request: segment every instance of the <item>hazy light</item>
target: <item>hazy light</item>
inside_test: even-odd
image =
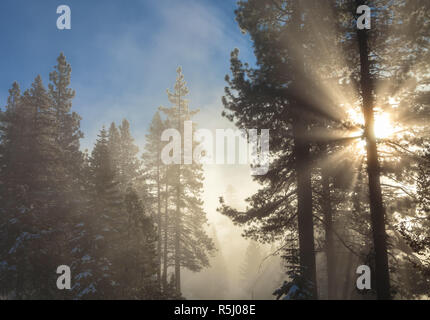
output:
[[[397,108],[399,106],[400,102],[397,98],[393,97],[389,97],[389,103],[393,108]]]
[[[374,119],[374,129],[375,137],[380,140],[386,139],[391,137],[395,135],[400,128],[394,124],[389,113],[380,109],[381,108],[375,108]],[[360,126],[364,126],[364,120],[363,113],[357,108],[351,107],[347,109],[347,113],[350,120],[353,123]],[[362,156],[366,154],[366,143],[365,139],[357,140],[354,146],[358,153],[358,154]],[[358,137],[362,136],[364,132],[362,129],[353,133],[353,135]],[[393,103],[392,106],[396,105],[397,101],[393,98],[390,98],[390,104]]]
[[[376,138],[381,139],[385,139],[389,137],[393,134],[394,134],[395,130],[392,124],[390,117],[387,113],[381,113],[375,115],[375,120],[374,129]]]
[[[357,149],[360,156],[362,156],[366,155],[366,145],[367,147],[366,140],[364,139],[360,139],[357,143]]]

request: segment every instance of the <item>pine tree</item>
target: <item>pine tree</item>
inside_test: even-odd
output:
[[[167,287],[167,271],[168,263],[167,254],[168,210],[166,206],[164,209],[164,217],[162,216],[163,206],[162,190],[163,186],[163,179],[167,180],[167,175],[165,174],[167,167],[163,166],[161,160],[161,151],[164,144],[162,143],[161,138],[162,132],[164,128],[159,112],[156,112],[152,120],[146,140],[145,151],[142,156],[144,167],[144,176],[151,195],[153,209],[156,213],[156,217],[158,237],[157,247],[158,265],[157,277],[159,281],[159,286],[163,285],[163,289]],[[163,196],[166,197],[167,193],[166,191]],[[164,266],[162,271],[162,262]]]
[[[9,228],[9,224],[14,224],[7,236],[9,242],[2,254],[9,268],[13,268],[14,274],[11,279],[16,279],[16,283],[9,287],[16,298],[55,298],[59,292],[52,285],[56,275],[52,271],[62,264],[63,256],[62,248],[56,245],[64,242],[65,221],[67,221],[67,213],[61,210],[65,206],[61,203],[65,195],[59,187],[62,168],[58,154],[61,148],[55,139],[58,135],[58,130],[55,113],[48,94],[42,83],[42,78],[37,76],[30,90],[25,91],[23,95],[19,97],[19,87],[14,83],[6,112],[3,118],[2,159],[3,163],[1,171],[4,179],[2,185],[2,198],[7,200],[3,205],[3,210],[8,212],[9,220],[4,222],[3,227]],[[9,194],[14,190],[18,193],[14,195]],[[14,144],[19,141],[19,145]]]
[[[76,299],[155,299],[161,297],[159,288],[156,283],[157,261],[156,242],[158,241],[150,207],[143,204],[149,203],[149,195],[144,187],[139,183],[140,163],[137,158],[138,151],[129,132],[128,122],[124,120],[119,131],[114,123],[110,125],[109,133],[103,128],[88,160],[87,181],[85,188],[88,195],[88,203],[81,218],[79,235],[75,252],[75,283],[74,290]]]
[[[27,115],[22,102],[21,93],[19,85],[15,82],[9,92],[8,103],[5,111],[1,113],[1,168],[0,172],[1,176],[1,212],[0,233],[2,236],[0,257],[1,261],[1,279],[2,294],[6,296],[13,295],[17,298],[23,298],[23,268],[28,264],[21,264],[20,258],[19,254],[11,259],[7,258],[10,250],[14,245],[15,239],[18,238],[22,231],[21,221],[16,218],[18,216],[20,204],[22,205],[22,211],[26,210],[24,201],[26,192],[25,177],[25,173],[18,168],[24,168],[26,149],[29,145],[24,143],[24,132],[23,127],[28,123],[28,119],[23,118]]]
[[[312,162],[309,137],[310,126],[316,116],[327,118],[328,114],[309,97],[310,88],[314,88],[305,71],[312,70],[301,57],[310,55],[306,48],[314,47],[314,43],[309,40],[307,30],[308,20],[313,19],[313,14],[301,12],[299,1],[248,1],[239,3],[239,8],[236,12],[237,19],[242,30],[248,32],[252,39],[258,67],[252,68],[240,61],[236,49],[231,56],[231,70],[233,77],[226,76],[228,86],[223,101],[226,111],[222,113],[240,128],[262,128],[270,130],[270,150],[273,157],[269,171],[265,176],[255,177],[264,186],[259,192],[249,199],[250,209],[245,213],[240,213],[225,206],[221,208],[224,213],[233,217],[234,221],[252,226],[246,234],[258,240],[269,241],[281,238],[286,229],[291,228],[296,217],[298,222],[299,249],[301,272],[311,285],[312,297],[316,298],[316,275],[311,177]],[[257,225],[252,223],[258,221]]]
[[[68,250],[63,249],[64,255],[61,264],[70,265],[72,260],[73,254],[71,245],[76,244],[71,240],[76,238],[75,227],[81,220],[82,211],[85,207],[86,198],[83,191],[85,182],[84,171],[84,156],[80,149],[80,141],[83,137],[80,127],[81,118],[77,113],[72,111],[72,101],[75,96],[75,91],[70,88],[71,80],[71,67],[62,52],[57,59],[57,64],[49,75],[50,83],[48,87],[49,96],[55,115],[58,133],[56,137],[56,142],[59,146],[58,159],[58,169],[56,173],[58,181],[57,189],[61,194],[61,209],[58,210],[63,212],[62,223],[62,233],[63,235],[62,246]],[[67,297],[67,293],[63,292],[62,298]]]
[[[141,175],[141,162],[138,158],[139,148],[135,144],[134,139],[131,135],[130,130],[130,124],[127,119],[124,119],[119,127],[120,139],[120,145],[121,151],[119,161],[120,178],[121,177],[120,181],[124,188],[130,185],[135,185],[137,180]]]
[[[430,288],[428,281],[430,274],[430,260],[427,255],[430,251],[430,238],[429,234],[430,226],[430,147],[428,144],[419,166],[419,171],[417,179],[417,206],[415,214],[415,219],[410,219],[408,225],[405,223],[400,223],[400,232],[402,236],[411,248],[413,252],[423,257],[419,260],[415,259],[410,259],[414,269],[418,271],[422,276],[422,278],[412,278],[413,282],[411,284],[414,290],[412,292],[416,294],[429,294]]]
[[[389,246],[386,228],[391,229],[393,223],[390,208],[384,208],[383,195],[394,194],[390,191],[398,187],[387,183],[381,183],[381,177],[403,184],[411,184],[413,167],[416,160],[408,150],[414,145],[419,149],[421,143],[417,137],[422,129],[422,121],[426,116],[428,90],[422,89],[423,83],[428,83],[428,54],[429,42],[426,36],[429,27],[426,21],[426,12],[428,12],[428,2],[416,1],[411,7],[401,0],[389,2],[376,0],[370,1],[356,1],[338,2],[342,18],[339,24],[342,35],[339,44],[346,59],[346,63],[351,72],[348,81],[350,87],[359,82],[358,99],[362,105],[364,120],[364,131],[363,136],[366,140],[366,152],[369,198],[373,236],[376,287],[379,299],[390,299],[393,293],[390,287],[390,279],[388,255]],[[377,112],[389,115],[395,122],[396,126],[405,128],[392,133],[389,137],[381,138],[376,135],[375,120]],[[372,11],[372,26],[370,30],[358,30],[356,26],[356,8],[361,5],[368,5]],[[394,96],[399,100],[398,105],[390,103]],[[418,32],[412,36],[411,30]]]
[[[155,276],[157,272],[157,261],[156,242],[158,242],[156,231],[152,218],[146,213],[142,200],[140,200],[135,190],[130,187],[126,191],[125,203],[127,219],[126,234],[126,239],[122,246],[124,247],[121,253],[120,259],[124,269],[121,275],[120,281],[123,294],[121,297],[125,299],[158,299],[160,290],[157,284],[157,280]]]
[[[83,134],[80,130],[80,123],[81,117],[76,113],[71,111],[72,105],[72,101],[75,95],[75,91],[69,88],[71,81],[71,67],[62,52],[57,60],[57,64],[54,71],[50,73],[50,81],[52,82],[49,86],[49,95],[55,111],[59,132],[57,140],[61,148],[62,165],[65,167],[64,178],[64,182],[68,184],[69,189],[76,192],[76,187],[82,166],[82,154],[80,151],[80,139],[83,138]]]
[[[120,171],[120,162],[121,146],[119,130],[114,122],[113,121],[109,127],[107,140],[108,145],[109,153],[111,156],[112,165],[117,176],[117,179]]]
[[[209,265],[208,256],[213,250],[213,244],[203,228],[207,221],[205,214],[202,208],[203,203],[200,197],[202,192],[203,182],[202,165],[195,162],[191,164],[173,164],[172,173],[174,177],[171,186],[174,191],[173,198],[175,209],[173,220],[174,238],[174,250],[175,272],[176,289],[179,294],[181,291],[181,266],[193,271],[197,271]],[[165,113],[170,124],[180,133],[182,147],[186,142],[183,133],[184,121],[190,120],[193,115],[198,112],[195,110],[190,110],[186,98],[188,91],[181,68],[177,69],[177,78],[175,83],[173,92],[167,91],[169,100],[173,106],[169,108],[161,107],[160,109]],[[194,148],[196,141],[191,141]],[[184,162],[181,155],[181,163]]]
[[[273,160],[268,175],[256,178],[265,186],[261,191],[249,199],[251,207],[245,214],[222,204],[221,211],[238,223],[248,225],[246,235],[262,241],[270,241],[290,230],[297,230],[292,224],[295,207],[297,204],[299,221],[298,230],[300,255],[310,251],[310,227],[303,233],[304,215],[309,219],[311,207],[319,207],[318,203],[311,204],[311,176],[327,185],[327,175],[310,169],[321,167],[319,161],[335,153],[339,157],[361,138],[367,139],[367,168],[370,179],[370,204],[372,214],[369,223],[373,225],[374,245],[367,257],[359,256],[377,269],[379,298],[390,298],[385,227],[384,217],[390,228],[394,229],[390,222],[402,207],[391,206],[386,218],[382,202],[383,193],[393,195],[400,204],[404,195],[395,194],[392,190],[407,190],[398,183],[413,186],[414,170],[417,160],[410,147],[422,149],[419,132],[424,135],[423,120],[427,119],[428,93],[428,33],[428,2],[416,1],[411,7],[400,1],[374,1],[254,1],[240,2],[237,12],[238,21],[242,29],[251,35],[257,62],[254,69],[238,60],[238,50],[232,53],[231,66],[233,78],[229,79],[224,104],[227,110],[224,114],[240,128],[258,127],[271,129],[270,143]],[[388,112],[403,130],[383,139],[375,137],[372,116],[377,109]],[[357,31],[356,11],[359,4],[368,4],[372,9],[372,30]],[[353,244],[354,248],[366,242],[366,224],[360,228],[354,224],[355,230],[338,241],[349,250],[348,240],[357,236],[361,240]],[[345,113],[350,108],[360,108],[360,104],[364,104],[365,124],[352,123]],[[301,256],[302,273],[307,270],[306,278],[312,279],[313,258]],[[345,205],[338,213],[352,210],[347,194],[347,187],[338,188],[344,195]],[[367,205],[353,218],[359,220],[367,219]],[[325,202],[318,208],[327,214],[334,203]],[[383,191],[379,181],[381,176],[397,182],[393,185],[383,183]],[[333,232],[326,240],[327,245],[336,230],[330,228],[325,230],[328,235]],[[332,176],[333,188],[343,178]],[[344,176],[350,176],[350,172],[361,174],[361,169],[348,170]],[[360,190],[359,204],[365,203]],[[379,154],[375,145],[384,150]],[[393,106],[393,96],[399,101]],[[315,228],[327,227],[327,222]],[[336,134],[342,128],[343,134]],[[297,179],[294,183],[294,171]]]
[[[9,243],[3,248],[2,256],[10,251],[12,260],[21,265],[8,269],[14,274],[9,274],[13,286],[8,286],[9,294],[18,298],[63,298],[67,296],[55,288],[55,270],[59,265],[70,264],[69,241],[73,235],[72,225],[82,203],[81,186],[83,158],[79,148],[79,140],[82,136],[79,127],[80,117],[71,111],[71,102],[75,93],[69,88],[71,68],[61,53],[54,71],[50,75],[49,91],[44,88],[40,75],[35,79],[31,89],[21,94],[16,82],[13,86],[6,110],[2,115],[1,141],[2,175],[3,185],[1,197],[9,199],[2,207],[10,214],[9,220],[4,220],[3,228],[13,230],[14,234],[6,232]],[[9,226],[12,220],[15,227]],[[21,261],[23,255],[27,256]]]
[[[90,193],[86,219],[86,223],[89,228],[86,238],[87,243],[84,246],[85,250],[80,252],[79,261],[83,270],[75,276],[76,281],[74,290],[76,290],[78,299],[87,298],[107,299],[115,297],[116,291],[120,284],[117,282],[118,278],[118,265],[115,260],[119,258],[120,250],[120,235],[122,217],[121,210],[122,199],[117,182],[115,169],[109,149],[108,135],[104,127],[100,133],[89,160],[89,181]]]
[[[365,121],[365,132],[367,151],[367,168],[369,180],[369,188],[370,206],[374,240],[375,252],[376,285],[379,299],[389,299],[390,295],[390,291],[387,248],[385,226],[385,211],[382,200],[382,195],[380,183],[380,165],[378,155],[374,126],[374,103],[372,91],[372,81],[370,73],[370,67],[368,41],[368,37],[366,29],[356,31],[359,45],[361,73],[360,77],[363,102],[363,110]],[[356,1],[357,7],[365,4],[365,1]]]

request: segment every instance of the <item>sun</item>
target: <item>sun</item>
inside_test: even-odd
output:
[[[377,113],[376,115],[375,113],[374,133],[376,138],[379,139],[386,139],[393,135],[395,133],[395,129],[388,113]]]
[[[379,109],[375,108],[374,119],[374,134],[377,139],[386,139],[395,134],[397,128],[393,123],[389,113],[385,111],[385,112]],[[352,122],[357,125],[364,126],[364,121],[362,113],[353,108],[347,109],[347,112],[349,117]]]
[[[396,137],[399,132],[401,132],[400,127],[393,121],[391,112],[387,109],[383,110],[376,107],[374,110],[374,134],[376,139],[381,142],[390,138]],[[359,108],[350,107],[346,110],[350,121],[355,125],[362,128],[351,133],[350,132],[351,136],[357,138],[352,145],[353,149],[357,154],[359,156],[366,156],[367,150],[366,146],[367,146],[366,140],[363,135],[364,133],[364,119],[363,114]],[[390,104],[393,109],[397,107],[397,100],[390,100]]]

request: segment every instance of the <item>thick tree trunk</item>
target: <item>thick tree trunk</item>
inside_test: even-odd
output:
[[[390,299],[390,285],[388,264],[387,245],[385,226],[385,210],[383,205],[381,188],[380,183],[380,168],[378,156],[376,140],[374,132],[374,116],[373,105],[374,103],[372,89],[372,80],[370,74],[369,52],[368,45],[368,36],[366,30],[358,30],[358,41],[360,54],[361,74],[361,86],[363,102],[363,110],[365,122],[365,135],[367,146],[367,165],[371,220],[375,254],[375,281],[371,281],[376,284],[376,288],[378,299]],[[356,0],[357,5],[363,4],[363,0]]]
[[[336,271],[335,256],[333,234],[333,213],[331,199],[330,188],[330,179],[326,169],[322,168],[322,208],[324,217],[325,239],[325,251],[326,255],[327,267],[328,299],[332,300],[336,298]]]
[[[306,131],[306,126],[300,117],[296,117],[293,126],[294,141],[295,145],[294,147],[296,166],[297,192],[298,200],[298,225],[299,239],[300,263],[304,277],[313,284],[313,289],[311,293],[313,299],[317,299],[316,266],[314,244],[314,232],[313,223],[312,200],[311,173],[309,144],[304,139]]]
[[[348,251],[347,255],[348,255],[346,267],[344,275],[344,280],[342,294],[342,300],[346,300],[350,298],[351,286],[352,282],[353,268],[353,260],[354,258],[352,253]]]
[[[292,113],[293,119],[292,128],[294,143],[295,165],[297,185],[298,209],[298,226],[299,240],[300,262],[302,273],[306,280],[312,283],[311,299],[318,299],[316,277],[316,263],[314,245],[313,213],[311,177],[310,146],[307,140],[307,122],[304,118],[305,109],[303,105],[297,101],[292,101],[293,108]],[[297,60],[294,67],[295,80],[293,85],[291,86],[296,95],[306,96],[306,86],[303,80],[305,73],[305,66],[303,61]],[[294,6],[292,16],[293,24],[299,47],[303,49],[301,26],[304,22],[298,2],[294,2]]]

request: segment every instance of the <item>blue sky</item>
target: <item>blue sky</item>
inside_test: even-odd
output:
[[[221,126],[220,111],[222,106],[221,98],[225,84],[224,77],[229,71],[229,57],[232,50],[238,47],[244,60],[252,62],[253,58],[250,40],[241,33],[234,18],[236,0],[162,0],[93,0],[89,1],[79,0],[1,0],[0,5],[0,37],[2,45],[0,52],[0,106],[5,106],[9,88],[13,81],[18,81],[23,89],[28,88],[37,74],[41,74],[46,85],[59,52],[63,51],[72,66],[72,86],[77,92],[73,108],[83,117],[82,128],[86,136],[82,146],[91,148],[100,126],[126,117],[131,121],[133,133],[141,146],[148,125],[158,105],[168,105],[165,90],[174,84],[176,66],[181,65],[190,90],[191,107],[202,109],[199,120],[204,127],[206,120],[213,126],[215,118]],[[56,25],[57,15],[56,8],[62,4],[70,5],[72,15],[72,30],[57,30]]]

